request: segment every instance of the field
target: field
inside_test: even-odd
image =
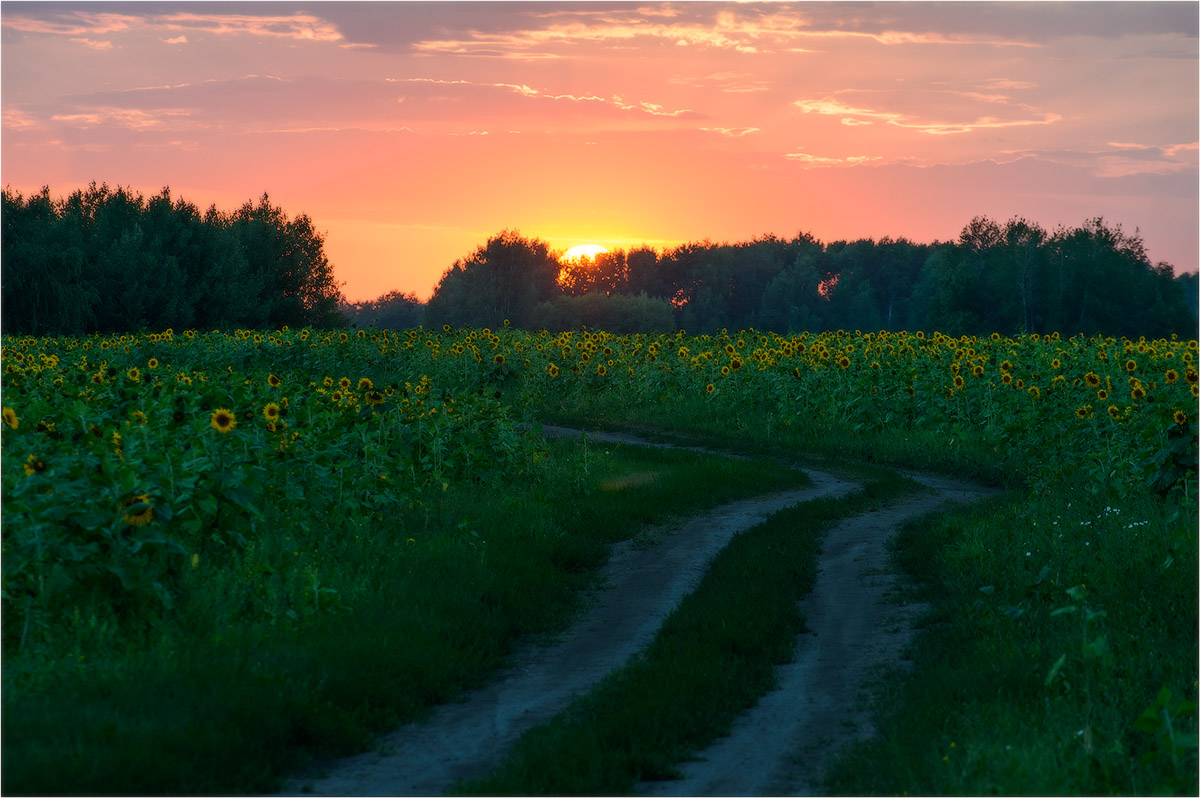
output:
[[[180,332],[81,338],[3,339],[3,790],[8,793],[222,793],[272,790],[307,757],[350,753],[384,730],[485,681],[519,637],[562,630],[613,543],[733,499],[805,483],[804,466],[919,468],[1002,486],[1003,496],[906,527],[893,552],[933,610],[915,648],[916,671],[878,699],[880,739],[848,750],[829,774],[830,790],[848,793],[1195,793],[1197,668],[1197,342],[1192,341],[845,332],[783,336],[750,330],[717,336],[530,333],[504,327],[494,330]],[[680,436],[754,456],[752,461],[544,439],[539,422]],[[531,791],[518,782],[477,787],[484,791]]]

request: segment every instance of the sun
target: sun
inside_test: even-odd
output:
[[[583,244],[572,247],[564,252],[561,258],[561,261],[594,260],[597,255],[608,252],[607,248],[593,244]]]

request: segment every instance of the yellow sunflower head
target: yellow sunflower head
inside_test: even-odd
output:
[[[210,425],[218,432],[222,434],[226,434],[233,430],[236,426],[236,416],[229,410],[224,408],[220,408],[213,411],[210,417]]]

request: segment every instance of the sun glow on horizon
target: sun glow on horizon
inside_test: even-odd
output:
[[[582,244],[570,248],[564,252],[560,259],[562,262],[584,260],[584,259],[594,261],[599,254],[607,253],[608,249],[599,245],[591,244]]]

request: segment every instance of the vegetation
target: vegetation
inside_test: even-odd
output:
[[[272,789],[303,757],[361,750],[372,732],[412,718],[487,678],[519,636],[563,628],[611,544],[648,524],[805,479],[788,468],[640,449],[545,441],[530,429],[545,420],[682,434],[794,464],[800,452],[841,468],[864,462],[964,474],[1011,488],[1007,497],[906,528],[895,552],[934,611],[916,649],[917,670],[876,697],[882,738],[846,752],[828,787],[844,792],[1197,792],[1197,403],[1196,280],[1147,261],[1140,239],[1098,220],[1050,233],[1025,220],[972,219],[956,242],[926,245],[896,240],[821,243],[810,236],[605,253],[590,265],[562,264],[546,244],[507,230],[452,266],[427,306],[395,291],[371,303],[345,303],[309,217],[290,219],[265,196],[231,213],[95,185],[61,200],[3,192],[2,490],[3,790],[12,793],[239,793]],[[648,653],[583,700],[549,730],[538,731],[480,789],[604,792],[668,770],[761,692],[795,629],[794,597],[804,590],[819,530],[795,540],[789,568],[760,551],[777,545],[770,522],[732,547]],[[730,703],[695,701],[674,688],[655,711],[696,721],[677,735],[638,726],[638,748],[597,746],[660,692],[664,672],[678,686],[713,677],[685,664],[713,650]],[[747,585],[727,569],[774,587],[748,605],[733,600]],[[569,761],[590,780],[554,781]],[[858,506],[836,501],[818,509],[830,519]],[[794,610],[767,611],[774,595]],[[654,471],[650,483],[618,477]]]
[[[323,250],[323,238],[306,214],[291,219],[264,194],[257,205],[248,202],[230,214],[211,207],[203,213],[184,199],[173,200],[167,187],[149,200],[126,189],[93,184],[62,199],[51,199],[48,188],[27,197],[6,188],[2,193],[3,332],[26,334],[87,334],[190,327],[199,329],[342,324],[337,308],[339,294],[331,266]]]
[[[348,753],[377,732],[477,684],[499,663],[517,636],[560,628],[611,542],[633,536],[647,523],[660,523],[748,494],[802,483],[804,474],[767,465],[636,448],[549,442],[522,428],[491,392],[466,391],[410,355],[411,338],[324,335],[286,331],[265,333],[5,339],[4,344],[3,525],[4,789],[7,794],[222,793],[268,790],[306,753]],[[621,479],[650,471],[652,482]]]
[[[767,236],[736,244],[692,242],[659,253],[647,248],[603,253],[593,260],[565,264],[554,287],[549,276],[557,267],[545,243],[507,231],[449,270],[429,302],[428,323],[496,327],[505,317],[519,327],[557,331],[585,325],[614,332],[663,331],[669,306],[676,328],[711,334],[726,329],[755,328],[783,333],[807,331],[937,329],[950,334],[1022,333],[1099,334],[1158,337],[1193,334],[1196,324],[1194,275],[1173,278],[1170,265],[1150,263],[1140,237],[1096,217],[1075,229],[1061,228],[1052,233],[1020,217],[1001,224],[981,216],[971,220],[954,243],[916,244],[904,239],[820,242],[807,233],[788,240]],[[528,294],[517,296],[504,281],[526,272]]]
[[[982,216],[970,220],[955,242],[920,244],[902,239],[821,242],[804,232],[789,240],[770,235],[739,243],[689,242],[660,252],[644,246],[566,263],[543,241],[506,229],[447,269],[427,304],[395,290],[369,302],[349,303],[341,296],[319,234],[306,214],[290,219],[265,196],[228,214],[211,207],[204,213],[166,189],[147,200],[128,189],[94,185],[55,201],[47,188],[27,198],[7,188],[3,193],[3,331],[12,334],[80,334],[184,329],[373,326],[379,329],[473,325],[494,328],[506,320],[519,329],[561,331],[585,327],[623,333],[687,330],[704,333],[753,328],[778,332],[932,329],[955,335],[1046,333],[1162,337],[1193,334],[1197,321],[1197,276],[1173,277],[1169,264],[1149,262],[1142,239],[1096,217],[1078,227],[1049,230],[1017,216],[1002,224]]]
[[[896,733],[928,751],[983,738],[970,713],[990,706],[988,735],[1049,767],[1039,750],[1082,757],[1047,784],[1080,791],[1129,792],[1150,785],[1194,792],[1195,750],[1180,729],[1194,723],[1196,627],[1196,341],[850,333],[619,336],[601,332],[530,333],[498,329],[345,333],[292,330],[4,339],[3,524],[4,787],[7,792],[240,792],[271,788],[301,752],[341,753],[362,746],[369,731],[408,718],[486,677],[518,634],[560,627],[610,540],[631,536],[647,521],[798,479],[789,472],[667,454],[543,442],[517,422],[553,418],[609,419],[684,431],[792,457],[796,451],[966,473],[1008,483],[1021,498],[965,518],[923,525],[904,544],[943,620],[926,639],[925,667],[892,709],[909,724]],[[1041,777],[1010,774],[1008,758],[975,758],[957,781],[912,780],[913,748],[887,750],[880,780],[936,790],[1023,789]],[[665,477],[619,495],[595,489],[607,471],[646,470],[648,461]],[[942,667],[959,667],[956,713],[934,711],[930,690],[953,684]],[[584,521],[601,513],[617,519],[598,531]]]
[[[803,618],[796,611],[797,601],[814,588],[822,532],[840,519],[876,508],[921,486],[877,468],[865,489],[845,499],[817,499],[777,512],[766,521],[736,536],[713,562],[699,587],[685,598],[665,622],[651,646],[549,722],[523,735],[507,758],[487,777],[457,785],[458,792],[482,795],[606,795],[630,793],[639,780],[672,778],[676,764],[718,737],[774,683],[774,667],[792,660],[797,634],[804,630]]]

